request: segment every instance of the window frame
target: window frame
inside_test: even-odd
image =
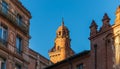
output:
[[[18,64],[15,64],[15,69],[22,69],[22,66]]]
[[[6,69],[7,64],[6,66],[6,60],[0,57],[0,64],[1,68],[0,69]]]
[[[2,5],[2,11],[4,14],[8,14],[9,8],[9,7],[8,3],[4,0],[2,0],[1,7]]]
[[[84,69],[83,63],[81,63],[77,65],[76,68],[76,69]],[[82,67],[83,68],[81,68],[81,67]]]
[[[21,54],[22,52],[22,38],[21,37],[17,35],[16,38],[16,49],[17,53]],[[19,40],[18,41],[18,39],[19,39]],[[20,44],[17,44],[18,43]]]
[[[3,44],[7,44],[6,43],[8,39],[8,30],[7,26],[1,23],[0,24],[0,40]]]
[[[7,40],[7,35],[8,31],[7,28],[3,27],[5,26],[0,25],[0,27],[1,33],[0,38],[4,40]],[[4,32],[6,32],[5,37],[4,36]]]
[[[18,25],[22,25],[23,21],[23,17],[19,14],[18,13],[16,17],[17,23]]]

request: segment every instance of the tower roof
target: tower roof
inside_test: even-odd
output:
[[[60,26],[57,30],[57,32],[65,30],[63,31],[69,31],[67,27],[62,25],[63,26]]]
[[[59,29],[58,27],[57,32],[61,31],[65,31],[69,32],[68,28],[64,25],[64,20],[62,18],[62,23],[60,27],[59,25]]]

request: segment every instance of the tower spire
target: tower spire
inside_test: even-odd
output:
[[[62,26],[64,26],[64,18],[62,16]]]

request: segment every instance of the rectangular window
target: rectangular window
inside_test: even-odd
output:
[[[21,53],[22,41],[22,40],[18,35],[16,38],[16,48],[18,53]]]
[[[83,69],[83,64],[78,64],[80,65],[77,65],[76,69]]]
[[[22,15],[21,17],[18,13],[17,18],[17,22],[20,26],[22,23]]]
[[[8,13],[8,4],[4,1],[2,1],[2,12],[6,14]]]
[[[0,69],[6,69],[6,61],[4,59],[0,58]]]
[[[4,44],[6,44],[8,31],[7,32],[7,27],[3,26],[5,25],[0,25],[0,41]]]
[[[15,67],[15,69],[21,69],[21,66],[16,64]]]

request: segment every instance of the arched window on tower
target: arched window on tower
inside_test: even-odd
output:
[[[61,35],[61,31],[59,31],[58,35]]]
[[[60,50],[60,46],[58,46],[57,49]]]

